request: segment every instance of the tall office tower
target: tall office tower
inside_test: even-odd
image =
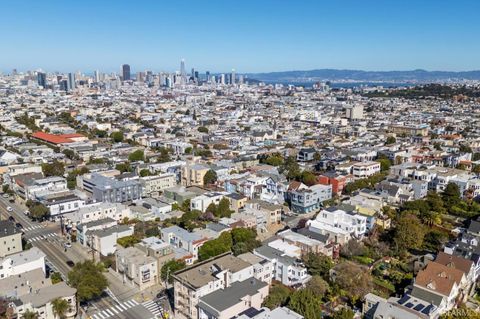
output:
[[[96,70],[94,72],[94,79],[96,83],[97,81],[97,84],[100,80],[99,72],[100,71]]]
[[[232,69],[231,75],[230,84],[233,85],[235,84],[236,76],[235,69]]]
[[[244,82],[244,77],[245,76],[241,75],[239,77],[239,84],[243,84]]]
[[[220,82],[221,84],[225,84],[225,74],[221,74],[220,77]]]
[[[196,71],[194,73],[194,78],[195,82],[197,82],[198,84],[199,80],[199,73],[200,72]]]
[[[38,85],[42,86],[44,89],[46,86],[46,73],[40,72],[38,72],[37,75],[37,79]]]
[[[16,73],[18,73],[16,68],[14,68],[12,72],[13,77],[14,76],[18,74]]]
[[[180,74],[182,81],[184,81],[185,83],[186,78],[185,61],[184,59],[181,60],[180,69]]]
[[[209,83],[210,83],[210,72],[208,71],[206,71],[206,82]]]
[[[191,78],[195,78],[195,70],[193,67],[191,70]]]
[[[122,67],[123,82],[124,81],[129,81],[131,79],[130,72],[130,66],[128,64],[124,64]]]
[[[145,82],[145,72],[137,72],[136,79],[137,82]]]
[[[75,88],[75,74],[73,73],[68,73],[68,90],[74,90]]]
[[[69,80],[61,79],[58,81],[60,88],[60,90],[67,91],[69,90],[68,81]]]

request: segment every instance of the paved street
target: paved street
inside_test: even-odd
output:
[[[67,241],[61,234],[59,225],[49,222],[45,222],[39,223],[31,220],[24,213],[27,208],[17,203],[11,203],[6,199],[0,197],[0,212],[5,219],[10,216],[14,217],[16,222],[22,224],[24,233],[25,240],[41,250],[46,254],[47,264],[53,271],[58,271],[66,281],[68,273],[71,269],[66,263],[69,259],[75,263],[83,261],[92,257],[87,250],[82,247],[79,243],[73,243],[71,248],[67,248],[66,252],[63,244]],[[153,301],[138,301],[132,298],[139,294],[138,288],[123,284],[121,277],[113,271],[109,270],[106,275],[110,288],[118,302],[111,297],[105,294],[101,299],[91,303],[87,310],[88,315],[95,319],[117,318],[122,319],[146,319],[155,318],[155,315],[160,314],[160,310]],[[13,212],[7,212],[7,206],[13,207]]]

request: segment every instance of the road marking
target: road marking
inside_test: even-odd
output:
[[[109,309],[105,309],[105,312],[109,313],[108,314],[113,316],[115,314]]]
[[[136,301],[137,300],[132,299],[131,301],[136,305],[140,304]]]
[[[123,310],[122,311],[126,310],[129,308],[127,307],[123,304],[119,304],[119,308],[120,306]]]
[[[113,307],[109,309],[114,312],[116,314],[120,313],[119,312],[118,310]]]
[[[126,304],[130,307],[128,308],[133,307],[136,305],[132,300],[131,300],[127,301],[123,304]]]
[[[117,311],[122,312],[123,312],[124,308],[123,310],[119,305],[115,305],[114,309],[117,309]]]

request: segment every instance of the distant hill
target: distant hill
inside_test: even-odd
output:
[[[254,73],[248,74],[248,78],[269,82],[289,82],[293,83],[300,82],[329,81],[373,81],[386,82],[390,81],[399,82],[432,82],[441,81],[480,80],[480,71],[463,71],[459,72],[441,71],[428,71],[419,69],[408,71],[373,71],[351,70],[327,69],[319,69],[307,71],[292,71],[261,73]]]

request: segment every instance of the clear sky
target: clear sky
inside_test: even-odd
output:
[[[93,0],[5,0],[0,2],[0,70],[9,72],[13,68],[24,70],[41,68],[48,71],[118,71],[123,63],[130,63],[133,72],[146,69],[172,71],[179,70],[179,59],[185,58],[188,71],[193,66],[201,72],[208,70],[212,72],[228,71],[235,67],[238,73],[329,68],[375,70],[406,70],[420,68],[430,70],[480,70],[480,0],[474,0],[235,0],[156,0]]]

